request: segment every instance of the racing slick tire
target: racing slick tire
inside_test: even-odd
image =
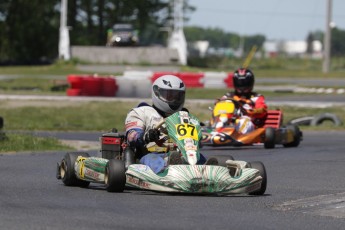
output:
[[[262,181],[260,189],[257,190],[253,192],[250,192],[249,195],[264,195],[265,192],[267,187],[267,176],[265,167],[263,163],[259,161],[256,161],[252,162],[248,162],[247,165],[248,168],[253,168],[259,170],[260,174],[261,178],[262,176]]]
[[[293,142],[283,144],[284,147],[296,147],[300,144],[301,138],[302,135],[300,130],[298,126],[294,125],[288,125],[287,124],[286,129],[290,130],[293,134],[293,138],[294,138]]]
[[[126,181],[126,173],[125,164],[122,160],[112,159],[107,162],[105,172],[105,180],[106,190],[109,192],[123,192],[125,187]]]
[[[307,116],[305,117],[301,117],[295,118],[291,120],[286,124],[291,125],[295,125],[304,126],[308,126],[312,123],[311,122],[314,118],[314,116]]]
[[[220,166],[227,167],[226,161],[229,160],[234,160],[234,157],[230,155],[228,156],[215,156],[215,157],[218,161],[218,165]]]
[[[269,149],[271,149],[275,147],[275,129],[271,127],[267,127],[265,130],[265,131],[264,148]]]
[[[313,117],[315,118],[311,121],[310,125],[312,126],[316,126],[320,125],[325,121],[331,121],[335,126],[339,126],[342,125],[342,121],[334,114],[330,113],[322,113],[324,114],[320,114]]]
[[[76,175],[74,165],[78,156],[82,156],[87,158],[90,157],[88,153],[84,152],[69,152],[71,153],[66,153],[61,163],[60,170],[61,179],[66,186],[71,186],[88,187],[90,183],[91,182],[81,180],[76,177]]]

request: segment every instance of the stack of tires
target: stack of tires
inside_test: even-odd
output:
[[[70,75],[66,77],[71,88],[68,88],[66,92],[68,97],[69,96],[96,96],[113,97],[117,94],[118,86],[114,77],[103,77],[93,76],[85,75],[87,76],[75,75]]]
[[[151,80],[152,83],[158,78],[164,75],[173,75],[178,77],[185,83],[186,87],[191,88],[203,88],[204,86],[204,82],[203,77],[204,79],[204,73],[183,72],[155,72],[152,77]]]

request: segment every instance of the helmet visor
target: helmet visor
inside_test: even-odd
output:
[[[244,91],[251,91],[253,87],[253,79],[246,77],[239,77],[234,80],[234,85],[237,90]]]
[[[177,90],[165,89],[159,88],[159,87],[155,85],[153,88],[154,92],[157,97],[163,101],[168,103],[170,106],[177,107],[175,106],[179,107],[182,103],[183,105],[185,98],[185,91]]]

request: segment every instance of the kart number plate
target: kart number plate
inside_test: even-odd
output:
[[[187,138],[191,138],[195,140],[198,140],[198,133],[196,129],[195,125],[191,124],[179,124],[175,125],[176,130],[176,134],[179,141],[180,140]]]

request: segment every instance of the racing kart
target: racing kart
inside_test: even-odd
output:
[[[167,150],[164,157],[167,161],[167,166],[159,173],[154,173],[149,166],[135,162],[125,167],[124,154],[129,149],[124,144],[124,135],[120,133],[113,133],[103,134],[100,140],[102,143],[102,157],[90,157],[86,152],[81,152],[67,153],[61,161],[57,165],[57,178],[61,180],[67,186],[76,186],[85,187],[89,186],[90,182],[104,184],[107,191],[112,192],[123,192],[126,186],[135,188],[160,192],[188,193],[199,194],[238,194],[261,195],[265,194],[267,183],[267,177],[265,167],[260,161],[250,162],[235,160],[230,156],[226,157],[217,157],[217,163],[213,164],[196,164],[201,156],[199,150],[199,146],[202,134],[199,120],[187,112],[181,111],[168,117],[156,128],[166,135],[160,141],[156,141],[156,146],[150,146],[151,149],[156,150],[160,148]],[[180,157],[180,163],[175,164],[169,159]],[[168,140],[163,143],[162,140]]]
[[[286,147],[297,147],[302,139],[302,133],[297,125],[292,125],[282,126],[283,120],[283,115],[281,110],[268,110],[264,123],[259,126],[255,127],[254,131],[244,134],[237,132],[234,125],[237,119],[245,113],[241,103],[232,99],[225,99],[217,102],[212,110],[212,117],[208,123],[209,124],[202,127],[202,132],[203,136],[201,142],[202,146],[238,146],[261,145],[268,149],[274,148],[276,144],[280,144]],[[220,129],[216,129],[216,123],[220,120],[222,116],[227,118],[230,123]]]

